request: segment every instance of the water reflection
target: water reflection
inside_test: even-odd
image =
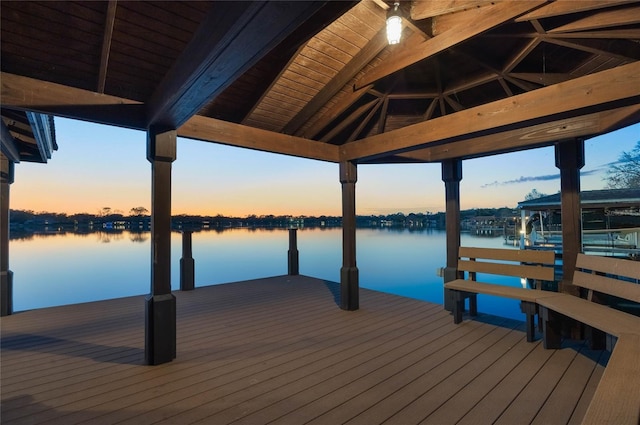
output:
[[[73,236],[77,238],[90,237],[94,238],[100,243],[108,243],[114,240],[119,240],[128,237],[130,241],[136,243],[143,242],[149,239],[150,235],[150,231],[120,230],[67,230],[61,229],[53,231],[33,231],[15,230],[11,229],[10,240],[23,241],[34,240],[67,236]]]
[[[146,242],[149,238],[150,236],[150,232],[140,232],[138,233],[130,232],[129,237],[130,241],[136,243],[142,243]]]
[[[58,305],[145,294],[150,291],[150,232],[112,229],[111,231],[38,233],[27,235],[12,235],[10,243],[10,267],[14,274],[14,307],[16,311]],[[438,303],[443,303],[442,279],[437,276],[437,270],[445,265],[445,251],[446,235],[444,231],[421,228],[412,229],[386,227],[382,228],[358,228],[357,233],[357,261],[362,287]],[[192,236],[196,287],[287,274],[288,231],[281,228],[230,228],[195,231]],[[342,262],[342,228],[302,228],[298,234],[298,248],[300,255],[300,273],[333,282],[339,281]],[[484,299],[479,297],[479,310],[522,320],[517,301],[496,298]],[[181,233],[173,232],[171,238],[171,281],[173,290],[179,289],[179,262],[181,255]],[[460,239],[463,246],[504,247],[504,238],[477,237],[464,233]],[[507,279],[497,283],[520,285],[518,278],[511,282]]]

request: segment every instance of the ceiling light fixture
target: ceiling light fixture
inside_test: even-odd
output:
[[[399,9],[399,2],[395,2],[393,8],[389,11],[386,23],[387,38],[390,45],[398,44],[400,41],[402,29],[402,20]]]

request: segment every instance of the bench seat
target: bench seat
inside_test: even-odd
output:
[[[536,301],[539,298],[556,295],[557,293],[530,289],[519,287],[513,287],[502,285],[461,279],[457,279],[446,283],[445,288],[453,291],[454,311],[454,323],[460,323],[462,320],[462,314],[464,299],[469,298],[470,302],[469,313],[473,316],[477,315],[477,305],[475,295],[479,293],[482,294],[491,295],[520,300],[521,302],[520,307],[526,318],[526,325],[527,341],[532,342],[535,338],[535,316],[538,312]]]
[[[502,285],[462,279],[458,279],[446,283],[444,286],[448,289],[499,296],[531,302],[535,302],[539,298],[545,298],[551,296],[558,295],[555,292],[541,291],[518,287],[513,287]]]
[[[640,423],[640,335],[621,333],[599,383],[583,420],[583,425],[619,425],[626,424],[635,425]]]
[[[535,301],[542,307],[549,309],[576,320],[579,322],[600,330],[610,335],[618,337],[622,334],[627,334],[640,333],[640,317],[614,309],[605,305],[598,304],[572,295],[559,293],[551,293],[552,296],[541,297]]]

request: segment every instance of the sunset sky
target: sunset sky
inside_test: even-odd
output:
[[[249,215],[341,215],[341,201],[337,164],[291,157],[179,138],[177,160],[173,163],[172,214],[226,215],[243,217]],[[11,187],[11,208],[38,211],[77,213],[81,212],[96,213],[105,207],[127,214],[131,208],[141,206],[150,209],[150,164],[146,159],[146,136],[144,132],[56,118],[56,135],[59,148],[47,164],[19,163],[15,169],[15,182]],[[555,166],[553,148],[541,148],[522,152],[464,161],[461,188],[461,209],[504,206],[515,207],[533,188],[548,195],[560,190],[559,172]],[[403,165],[362,165],[358,166],[357,213],[362,215],[419,212],[436,212],[444,210],[444,187],[439,164],[407,164]],[[585,141],[586,161],[581,181],[582,190],[602,189],[608,165],[616,161],[622,151],[630,151],[640,139],[640,124]]]

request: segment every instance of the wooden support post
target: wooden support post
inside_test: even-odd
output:
[[[577,295],[577,290],[572,284],[574,270],[578,253],[582,252],[582,229],[580,195],[580,170],[584,165],[584,140],[577,139],[558,143],[555,147],[555,158],[556,166],[560,169],[561,185],[561,214],[562,236],[562,259],[563,263],[562,270],[562,279],[559,285],[559,291]]]
[[[177,134],[176,130],[164,131],[157,131],[153,128],[148,131],[147,152],[147,157],[152,167],[151,236],[151,294],[146,298],[145,357],[147,364],[154,365],[169,362],[176,357],[176,301],[171,289],[171,166],[176,157],[176,144]]]
[[[13,161],[9,160],[4,154],[0,153],[0,316],[5,316],[13,314],[13,274],[9,267],[9,234],[10,232],[9,219],[10,184],[14,182],[14,165]]]
[[[526,314],[526,337],[528,342],[533,342],[535,339],[535,329],[536,325],[535,321],[535,317],[538,312],[538,308],[536,302],[521,301],[520,306],[521,311]]]
[[[462,178],[462,163],[461,159],[450,159],[442,162],[442,179],[445,184],[446,216],[446,266],[444,270],[444,283],[460,278],[460,274],[457,269],[458,255],[460,244],[460,182]],[[454,301],[449,290],[445,290],[444,297],[444,308],[449,311],[453,310],[453,305]]]
[[[542,322],[543,342],[543,347],[546,349],[560,349],[562,340],[561,332],[563,317],[559,314],[540,305],[539,315]]]
[[[297,247],[297,229],[293,228],[289,230],[289,238],[288,261],[288,275],[299,275],[299,253]]]
[[[186,291],[193,290],[195,287],[195,263],[192,254],[192,231],[182,231],[182,257],[180,260],[180,291]]]
[[[340,275],[340,308],[344,310],[357,310],[359,307],[359,274],[356,262],[356,218],[355,195],[355,184],[357,180],[357,163],[350,161],[340,162],[340,180],[342,187],[342,218],[343,240],[343,264]]]

